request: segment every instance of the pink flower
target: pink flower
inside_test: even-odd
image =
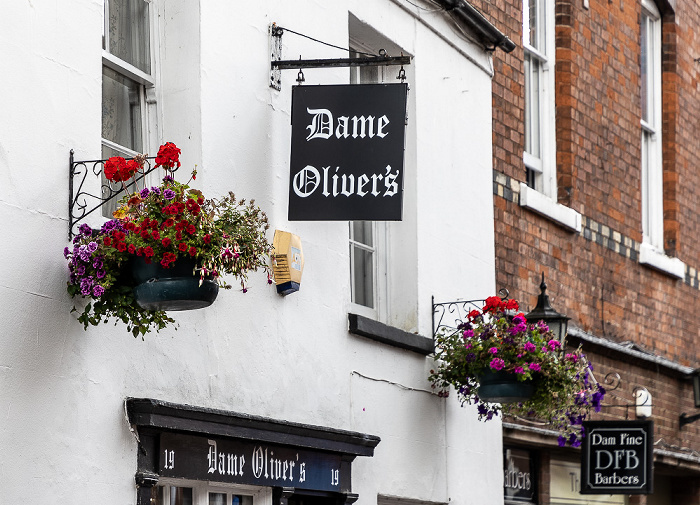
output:
[[[474,337],[474,332],[472,329],[468,329],[463,332],[463,337],[466,338],[470,338]]]
[[[494,355],[498,353],[498,348],[495,347],[491,347],[488,352]]]
[[[573,363],[574,363],[578,360],[578,356],[575,354],[571,353],[567,353],[565,356],[565,358]]]
[[[551,350],[554,351],[559,348],[561,347],[561,343],[558,341],[553,339],[549,341],[548,344]]]
[[[494,358],[490,363],[489,365],[491,369],[498,370],[502,370],[505,364],[504,360],[499,358]]]
[[[523,347],[524,350],[528,352],[532,352],[536,351],[536,346],[531,342],[526,342]]]
[[[530,363],[528,366],[531,371],[535,371],[536,372],[541,370],[541,366],[537,363]]]
[[[514,373],[519,374],[524,374],[525,372],[523,368],[524,367],[519,366],[514,369]]]

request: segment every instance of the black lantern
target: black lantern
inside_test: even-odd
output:
[[[696,408],[700,408],[700,369],[695,369],[690,375],[691,380],[693,385],[694,405]],[[697,421],[700,417],[700,413],[689,417],[686,413],[682,413],[679,420],[679,428],[681,428],[685,425]]]
[[[541,293],[538,297],[538,300],[535,308],[525,316],[528,323],[533,324],[540,321],[544,321],[558,340],[564,345],[567,332],[569,317],[559,313],[550,306],[548,295],[546,293],[547,286],[544,280],[544,273],[542,273],[542,280],[540,285]]]

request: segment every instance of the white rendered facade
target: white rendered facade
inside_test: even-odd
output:
[[[430,357],[349,333],[350,284],[347,222],[289,222],[287,218],[291,91],[297,71],[283,71],[280,92],[270,87],[269,27],[273,23],[343,47],[364,33],[378,34],[411,56],[403,220],[387,224],[386,323],[411,333],[431,337],[432,300],[478,299],[495,294],[492,185],[491,66],[489,53],[451,25],[449,17],[428,2],[418,7],[402,0],[273,1],[151,0],[154,88],[148,95],[147,142],[152,156],[160,143],[175,142],[182,150],[183,173],[198,165],[197,187],[210,197],[230,191],[255,201],[268,214],[272,228],[293,232],[303,240],[305,269],[300,292],[281,298],[261,274],[252,274],[249,293],[224,291],[208,309],[174,314],[180,328],[133,339],[121,323],[83,329],[70,312],[76,302],[66,294],[67,268],[61,251],[68,245],[67,183],[69,150],[80,160],[101,158],[103,1],[55,0],[47,2],[5,2],[0,9],[0,61],[5,70],[0,105],[0,221],[5,242],[0,279],[0,503],[136,503],[137,442],[124,414],[125,397],[148,398],[380,436],[373,457],[357,457],[352,464],[352,489],[361,504],[391,503],[394,498],[423,502],[490,505],[503,503],[501,422],[478,423],[475,411],[433,394],[427,378],[433,362]],[[348,57],[341,51],[286,32],[283,36],[283,59]],[[348,83],[348,68],[305,69],[305,85]],[[250,488],[240,493],[255,496],[255,505],[271,503],[270,489]],[[216,483],[190,483],[198,490],[217,487]],[[87,222],[97,226],[104,219],[96,215]],[[398,68],[384,70],[395,81]]]

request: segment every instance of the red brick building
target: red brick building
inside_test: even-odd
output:
[[[680,427],[680,416],[696,414],[690,375],[700,364],[699,341],[700,193],[700,2],[682,0],[475,0],[471,2],[518,45],[513,52],[494,51],[493,114],[494,174],[497,286],[507,288],[526,310],[535,306],[542,272],[545,276],[552,306],[571,317],[568,344],[581,345],[595,366],[596,379],[608,382],[608,392],[599,419],[635,419],[635,393],[644,387],[651,395],[654,430],[654,494],[613,497],[603,503],[700,505],[700,421]],[[504,445],[530,456],[539,482],[532,504],[593,503],[575,492],[577,450],[565,452],[545,429],[515,421],[504,423]]]

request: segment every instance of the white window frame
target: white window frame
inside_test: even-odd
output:
[[[646,60],[647,74],[646,85],[647,92],[646,97],[647,118],[642,117],[640,121],[641,127],[642,198],[642,220],[643,242],[663,252],[663,168],[661,118],[662,111],[661,24],[660,13],[652,1],[642,0],[642,13],[641,22],[647,24],[646,44],[647,49]]]
[[[527,145],[523,151],[524,166],[535,174],[534,188],[526,183],[520,182],[519,204],[553,221],[571,231],[580,232],[582,228],[582,219],[580,213],[557,202],[556,148],[555,79],[554,73],[556,44],[554,31],[555,16],[553,0],[523,0],[523,45],[526,56],[539,63],[538,77],[539,87],[537,94],[539,109],[539,157],[527,151]],[[536,4],[538,19],[542,21],[537,31],[539,41],[529,41],[529,6],[532,1]],[[528,77],[526,74],[525,100],[532,103],[535,91],[527,88]],[[525,117],[526,129],[529,118]]]
[[[352,222],[349,222],[350,262],[351,297],[350,310],[354,313],[383,322],[387,322],[389,313],[388,278],[388,260],[389,254],[388,227],[387,222],[371,221],[372,247],[370,248],[353,240],[352,233]],[[371,278],[372,286],[374,307],[369,307],[354,302],[356,291],[354,269],[354,253],[356,247],[372,253],[372,270],[373,274]],[[377,81],[363,81],[361,77],[361,67],[350,67],[350,83],[392,82],[385,73],[387,68],[383,66],[371,67],[376,68],[378,73]],[[350,37],[350,57],[358,57],[358,52],[377,54],[378,50],[367,46],[362,42]]]
[[[540,64],[536,73],[539,84],[539,90],[528,89],[527,83],[530,79],[526,75],[525,97],[526,103],[531,103],[536,99],[539,105],[538,113],[539,119],[539,127],[537,132],[540,157],[524,148],[523,155],[524,166],[536,173],[534,189],[556,201],[557,197],[556,172],[555,97],[554,66],[555,44],[554,26],[555,22],[553,0],[523,0],[523,45],[526,56]],[[538,18],[541,22],[537,32],[539,40],[531,41],[529,37],[529,6],[531,2],[535,2]],[[529,117],[526,117],[526,129]]]
[[[646,83],[646,105],[647,117],[640,117],[641,135],[641,182],[642,204],[642,240],[639,259],[641,263],[677,278],[682,279],[685,275],[685,264],[678,258],[667,256],[664,251],[663,196],[662,116],[662,44],[661,31],[662,25],[661,14],[652,0],[641,0],[642,10],[641,23],[647,23],[646,40],[642,42],[640,24],[640,44],[645,41],[647,61],[641,61],[647,68]],[[641,54],[640,59],[646,55]]]
[[[157,27],[156,3],[151,0],[143,0],[149,5],[149,39],[150,61],[150,73],[145,72],[109,52],[109,0],[104,0],[103,19],[103,34],[102,65],[139,84],[139,101],[141,117],[141,141],[143,152],[147,154],[157,143],[157,109],[155,69],[157,65],[157,48],[156,39]],[[138,153],[127,147],[101,137],[101,145],[116,151],[126,157],[132,157]]]
[[[171,487],[193,488],[192,505],[208,505],[209,493],[225,493],[228,495],[243,495],[252,496],[253,500],[253,505],[272,505],[272,489],[267,487],[239,485],[183,479],[164,478],[159,480],[158,486],[164,486],[164,503],[170,503],[170,495]]]

